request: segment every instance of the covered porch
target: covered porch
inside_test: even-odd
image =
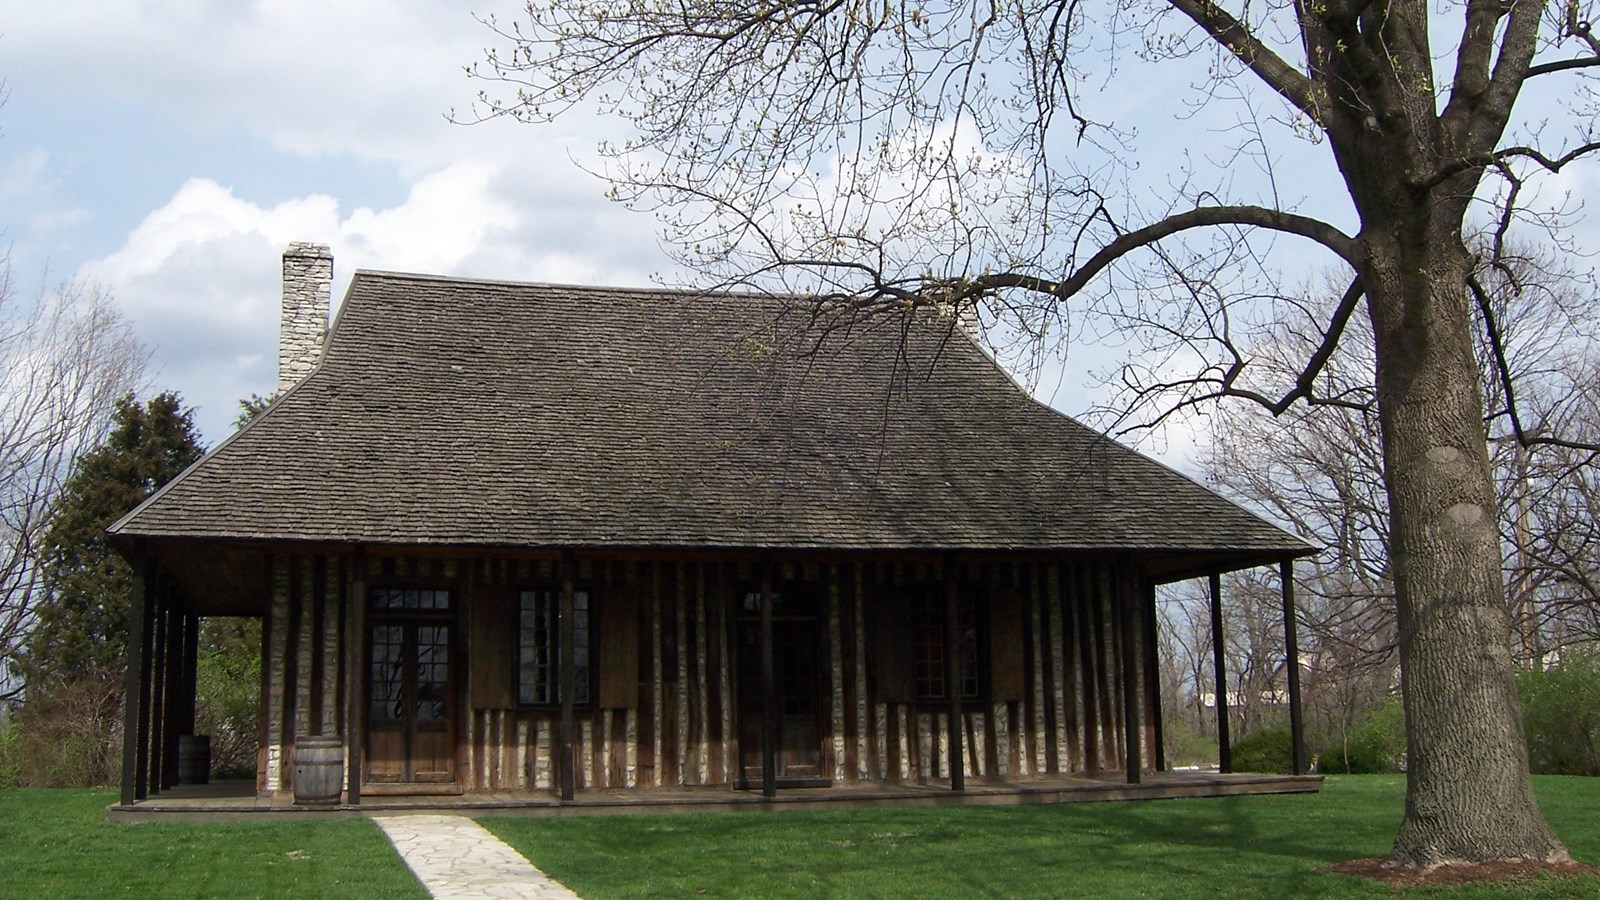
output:
[[[294,805],[292,797],[258,795],[250,781],[176,787],[133,804],[114,804],[107,813],[118,821],[217,821],[362,815],[404,812],[449,812],[476,815],[610,815],[697,812],[756,812],[782,810],[970,805],[989,806],[1142,800],[1315,792],[1321,789],[1321,775],[1226,774],[1202,771],[1147,772],[1137,783],[1129,783],[1123,773],[1029,778],[1012,781],[967,781],[962,791],[952,791],[947,779],[920,784],[860,783],[813,790],[784,790],[769,798],[757,790],[737,790],[717,787],[586,790],[565,801],[548,791],[497,791],[464,793],[364,795],[359,804],[343,803],[332,808]]]

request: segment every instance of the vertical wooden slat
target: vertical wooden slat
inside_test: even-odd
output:
[[[1221,605],[1221,573],[1213,572],[1209,577],[1210,611],[1211,632],[1214,670],[1214,705],[1216,710],[1219,759],[1219,772],[1232,773],[1229,712],[1223,620]]]
[[[771,558],[763,556],[761,567],[761,604],[760,641],[762,697],[762,789],[764,797],[773,798],[776,791],[776,745],[778,740],[773,633],[773,579]]]
[[[166,706],[165,702],[168,670],[167,639],[170,617],[169,598],[170,584],[167,577],[158,579],[158,589],[154,617],[151,711],[149,717],[149,748],[147,786],[152,795],[162,790],[162,759],[165,748],[164,738]]]
[[[690,725],[689,688],[689,657],[688,610],[690,599],[687,578],[688,563],[682,561],[676,565],[677,576],[674,597],[675,625],[673,642],[676,666],[675,714],[670,732],[673,739],[669,752],[673,753],[676,764],[673,770],[676,785],[691,785],[690,775],[692,739]]]
[[[574,569],[571,551],[564,551],[561,556],[560,621],[559,626],[561,690],[560,769],[560,798],[564,801],[573,801],[576,784],[573,740],[575,723],[574,706],[576,688],[574,650]]]
[[[1041,564],[1034,564],[1031,568],[1029,582],[1029,621],[1032,686],[1031,699],[1027,719],[1027,743],[1032,771],[1043,774],[1046,770],[1047,748],[1045,744],[1047,687],[1045,663],[1045,639],[1043,633],[1044,616],[1042,611]]]
[[[1049,612],[1049,644],[1051,659],[1052,732],[1053,750],[1051,757],[1051,771],[1058,773],[1071,772],[1070,754],[1066,745],[1067,740],[1066,664],[1067,656],[1064,649],[1064,634],[1062,614],[1060,567],[1053,563],[1048,566],[1045,599]]]
[[[324,706],[323,686],[325,682],[325,661],[323,656],[326,609],[326,558],[318,554],[312,561],[308,597],[309,608],[308,638],[305,650],[309,658],[308,695],[306,699],[307,734],[325,735],[323,714]]]
[[[831,751],[831,779],[836,782],[844,781],[847,769],[846,746],[847,733],[846,722],[846,701],[845,660],[840,605],[840,596],[837,566],[830,566],[828,570],[827,611],[829,678],[828,706],[829,744]]]
[[[693,731],[695,757],[693,770],[695,784],[705,785],[709,780],[709,725],[711,718],[708,689],[709,685],[706,590],[706,563],[700,562],[695,565],[694,610],[694,671],[691,676],[695,687],[694,700],[695,709],[693,715],[695,727]]]
[[[364,549],[358,546],[346,570],[346,595],[345,672],[346,678],[345,701],[347,777],[346,798],[348,803],[357,805],[361,803],[364,755],[366,747],[365,735],[367,683],[366,660],[367,639],[365,625],[367,563]]]
[[[962,747],[962,694],[959,663],[960,655],[959,588],[955,558],[951,555],[944,560],[945,599],[944,644],[944,675],[948,704],[947,734],[950,787],[952,791],[963,791],[965,762]]]
[[[182,687],[184,681],[185,665],[184,649],[186,644],[185,627],[188,618],[173,605],[168,611],[166,659],[166,671],[161,749],[161,787],[165,789],[177,785],[178,769],[177,751],[182,708],[185,702]]]
[[[1124,712],[1123,735],[1125,754],[1126,779],[1129,784],[1138,784],[1142,779],[1141,718],[1140,704],[1139,669],[1137,664],[1138,624],[1141,618],[1136,607],[1140,593],[1133,589],[1131,573],[1125,563],[1119,563],[1117,567],[1118,593],[1118,620],[1120,635],[1122,698]]]
[[[858,560],[850,565],[852,625],[852,644],[854,659],[854,708],[857,743],[857,771],[860,778],[885,777],[880,774],[879,736],[873,732],[871,717],[873,708],[869,699],[866,665],[866,638],[863,602],[862,566]]]
[[[1300,687],[1294,576],[1292,558],[1286,557],[1281,561],[1279,571],[1281,584],[1285,637],[1287,680],[1288,685],[1294,775],[1303,775],[1307,773],[1306,751]]]
[[[651,565],[651,663],[653,700],[651,704],[651,753],[652,785],[659,787],[664,783],[663,762],[663,742],[662,738],[664,695],[663,638],[661,600],[661,564],[654,561]]]
[[[146,687],[144,673],[146,608],[150,605],[149,594],[154,575],[154,564],[142,554],[134,566],[129,603],[129,630],[127,648],[128,661],[124,682],[123,750],[120,801],[122,806],[130,806],[138,799],[144,799],[140,762],[142,702]]]

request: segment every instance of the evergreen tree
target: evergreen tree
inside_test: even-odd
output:
[[[130,394],[117,402],[106,441],[80,458],[65,485],[44,536],[41,556],[47,595],[23,651],[13,666],[32,692],[76,679],[114,677],[125,666],[131,567],[107,545],[105,529],[198,459],[203,453],[191,415],[175,392],[165,392],[142,405]]]

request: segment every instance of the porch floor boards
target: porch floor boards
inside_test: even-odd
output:
[[[947,781],[896,784],[872,782],[842,783],[822,788],[782,789],[770,801],[757,790],[731,790],[722,787],[646,788],[580,791],[573,801],[564,803],[545,790],[425,794],[364,795],[361,805],[295,806],[291,795],[256,797],[253,782],[225,782],[202,786],[181,786],[127,806],[112,804],[107,816],[122,821],[158,821],[328,817],[348,817],[409,812],[514,815],[584,815],[896,806],[1000,805],[1318,792],[1323,777],[1193,772],[1145,773],[1140,784],[1130,786],[1120,772],[1108,772],[1093,776],[1041,777],[999,782],[968,778],[964,792],[952,792]]]

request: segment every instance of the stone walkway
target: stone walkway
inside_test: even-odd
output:
[[[538,898],[542,900],[576,900],[577,895],[530,864],[524,857],[469,817],[457,815],[409,814],[372,816],[410,868],[434,898]]]

